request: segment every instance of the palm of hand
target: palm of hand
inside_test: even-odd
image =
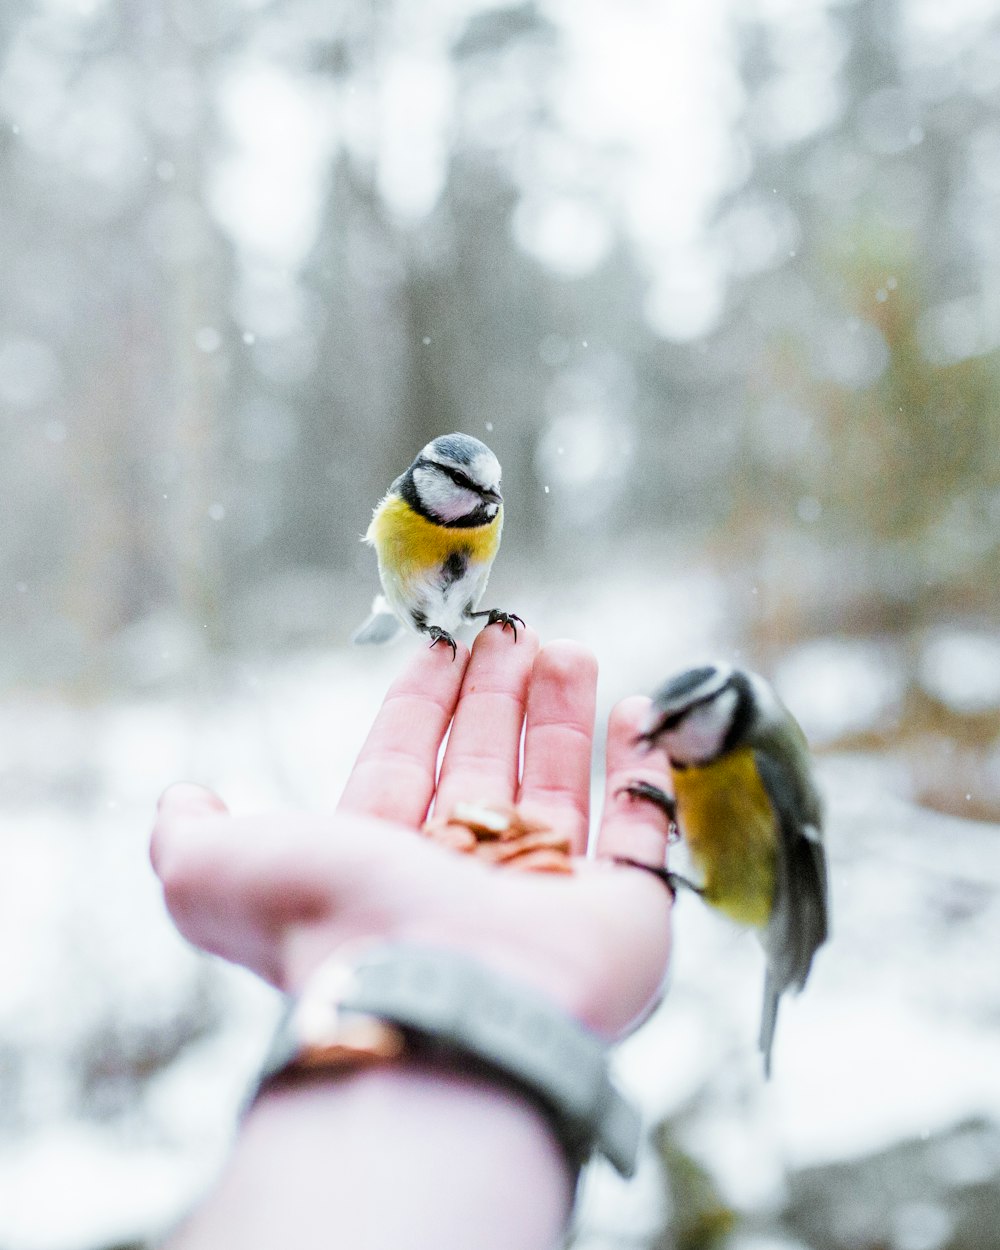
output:
[[[282,989],[293,990],[334,947],[359,938],[390,937],[457,947],[541,989],[584,1023],[609,1037],[621,1035],[655,1001],[669,954],[669,895],[650,875],[601,862],[621,854],[660,866],[665,858],[667,822],[655,809],[616,793],[622,783],[640,776],[662,787],[668,783],[665,757],[634,745],[647,700],[627,699],[612,712],[607,738],[607,795],[593,861],[580,861],[572,878],[513,873],[481,865],[414,836],[431,806],[446,814],[460,801],[511,802],[570,838],[578,855],[586,851],[597,665],[584,647],[564,641],[540,649],[535,632],[486,629],[477,637],[471,657],[463,646],[455,663],[442,649],[422,650],[388,692],[334,816],[297,814],[233,817],[211,792],[189,785],[174,786],[161,799],[151,852],[175,923],[194,944],[249,967]],[[436,761],[450,725],[439,776]]]

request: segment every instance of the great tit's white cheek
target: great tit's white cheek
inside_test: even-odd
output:
[[[655,745],[658,749],[662,749],[670,760],[680,763],[687,763],[682,754],[682,736],[678,730],[674,730],[657,735],[655,739]]]
[[[720,753],[727,734],[732,723],[738,697],[735,690],[727,689],[717,697],[693,708],[677,728],[664,737],[663,742],[669,757],[680,763],[697,763],[712,760]]]

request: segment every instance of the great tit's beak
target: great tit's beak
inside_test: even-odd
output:
[[[635,745],[650,749],[657,745],[659,739],[663,734],[676,728],[687,714],[690,709],[684,706],[678,711],[663,711],[654,703],[647,718],[635,740]]]
[[[654,747],[662,727],[662,718],[654,702],[650,709],[640,729],[634,740],[634,746],[639,747],[647,751]]]

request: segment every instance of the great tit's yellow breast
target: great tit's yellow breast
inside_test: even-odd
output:
[[[772,910],[777,849],[777,830],[771,803],[757,770],[752,749],[744,748],[727,754],[706,765],[673,770],[678,826],[703,877],[706,900],[739,923],[762,927],[767,924]]]
[[[376,548],[380,564],[403,582],[422,575],[428,570],[440,566],[457,551],[465,552],[473,564],[491,564],[499,548],[503,516],[502,507],[490,524],[474,527],[450,527],[434,523],[418,513],[400,495],[388,495],[376,509],[366,537]]]

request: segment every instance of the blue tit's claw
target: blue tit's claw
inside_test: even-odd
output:
[[[510,627],[514,635],[515,643],[517,639],[517,630],[515,622],[525,628],[525,623],[519,615],[496,609],[469,613],[469,617],[476,618],[485,616],[487,619],[485,628],[495,624],[500,624],[503,629]]]
[[[452,660],[454,661],[457,656],[457,644],[454,638],[446,631],[436,626],[429,626],[427,632],[432,640],[430,645],[432,649],[438,642],[443,642],[451,648],[452,652]]]
[[[513,633],[515,642],[517,641],[517,628],[515,622],[519,623],[523,628],[525,624],[523,620],[516,614],[494,609],[489,612],[487,623],[487,627],[494,624],[500,624],[502,629],[510,627]]]
[[[640,780],[626,784],[618,789],[615,795],[627,794],[631,798],[649,802],[666,814],[669,823],[668,836],[670,841],[677,841],[680,835],[677,820],[677,809],[675,799],[661,788],[649,782]]]

